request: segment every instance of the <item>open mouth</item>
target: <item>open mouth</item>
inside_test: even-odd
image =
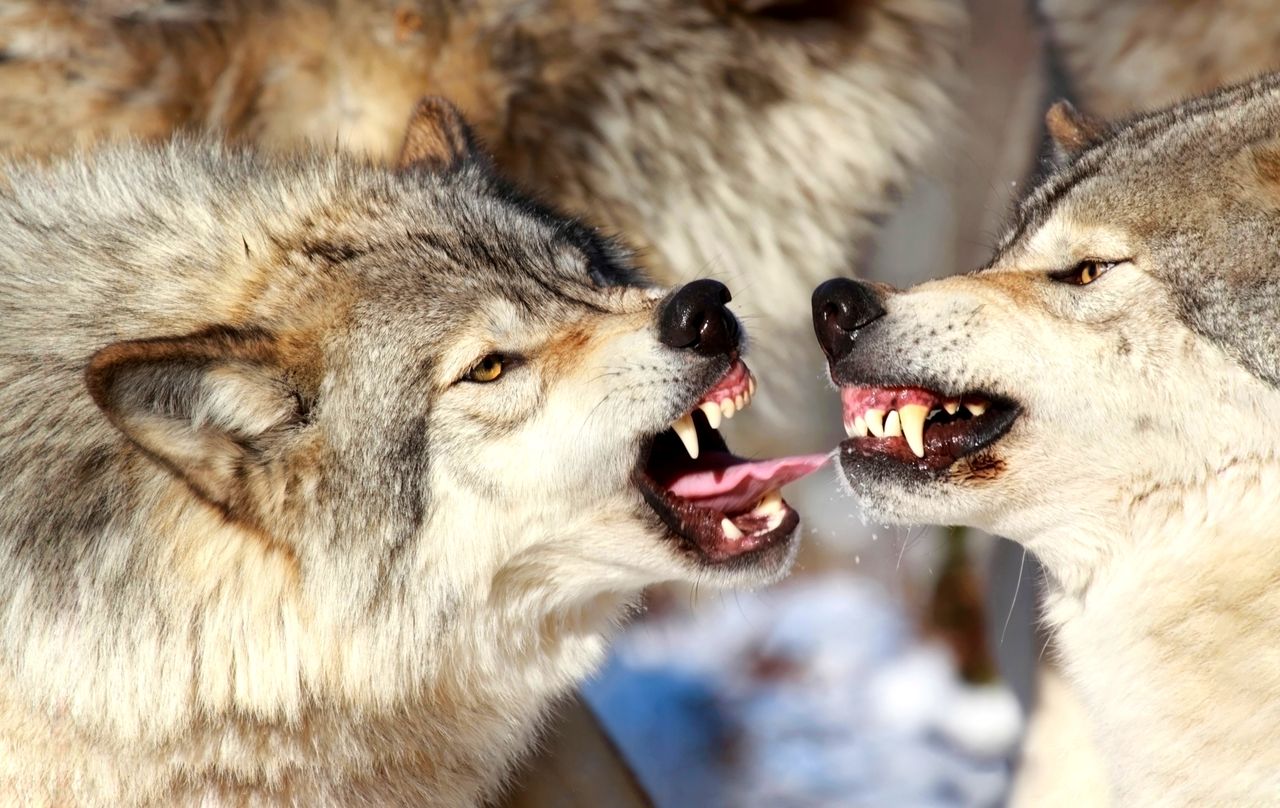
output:
[[[741,562],[789,541],[799,521],[799,515],[782,499],[779,489],[816,471],[829,457],[821,454],[754,461],[733,455],[717,429],[723,421],[750,405],[756,384],[745,364],[738,360],[693,408],[647,444],[641,454],[637,477],[645,499],[672,532],[709,563]]]
[[[841,389],[845,430],[850,439],[842,444],[842,451],[890,460],[925,471],[938,471],[948,468],[958,460],[988,447],[1005,434],[1019,414],[1018,407],[1007,400],[977,392],[948,396],[925,388],[848,386]]]

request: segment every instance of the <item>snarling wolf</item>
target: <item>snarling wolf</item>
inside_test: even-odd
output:
[[[0,685],[0,802],[11,805],[258,804],[468,806],[492,793],[533,734],[544,708],[598,663],[611,627],[642,586],[665,580],[757,585],[785,572],[798,518],[776,489],[821,464],[822,456],[750,463],[730,455],[712,424],[749,403],[756,384],[740,358],[742,337],[724,286],[706,279],[672,292],[646,284],[621,247],[511,190],[474,151],[474,137],[450,105],[426,100],[415,115],[398,172],[330,154],[279,158],[183,139],[161,147],[121,146],[47,166],[0,166]]]
[[[176,131],[204,131],[284,152],[308,143],[394,160],[412,104],[425,93],[450,97],[465,111],[504,173],[563,208],[622,234],[643,251],[650,274],[671,285],[714,274],[742,292],[734,305],[759,339],[752,361],[770,383],[746,417],[768,416],[769,427],[739,436],[772,449],[806,439],[817,447],[813,424],[794,417],[818,393],[816,357],[807,333],[808,295],[815,284],[858,263],[876,226],[946,132],[966,15],[958,0],[249,0],[0,0],[0,151],[47,154],[122,136],[163,139]]]
[[[1040,557],[1049,577],[1047,611],[1066,674],[1085,704],[1091,731],[1108,766],[1117,806],[1265,805],[1280,792],[1280,446],[1280,111],[1280,77],[1272,76],[1101,130],[1064,104],[1052,108],[1048,120],[1062,165],[1024,199],[991,264],[976,272],[900,291],[849,281],[830,281],[814,293],[814,324],[841,393],[849,439],[838,449],[843,479],[867,511],[881,521],[968,524],[1014,538]]]

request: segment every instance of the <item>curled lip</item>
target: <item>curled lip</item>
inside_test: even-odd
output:
[[[848,385],[842,388],[846,432],[851,437],[841,444],[841,455],[847,460],[870,459],[927,474],[943,471],[962,459],[988,448],[1007,433],[1021,413],[1020,407],[1008,398],[983,391],[971,390],[957,394],[945,394],[930,388],[906,385],[886,386]]]
[[[774,548],[787,545],[799,521],[799,514],[782,499],[779,488],[808,474],[827,462],[825,454],[754,461],[732,454],[717,428],[721,422],[750,404],[756,383],[743,362],[735,360],[725,374],[705,391],[694,405],[668,429],[644,441],[633,478],[643,497],[676,542],[703,564],[744,566],[761,559]]]

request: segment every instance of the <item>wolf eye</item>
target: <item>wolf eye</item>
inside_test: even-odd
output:
[[[1107,262],[1089,259],[1081,262],[1067,270],[1050,273],[1049,277],[1055,281],[1077,285],[1086,285],[1091,283],[1120,262]]]
[[[504,357],[499,354],[489,354],[482,358],[476,365],[472,367],[467,376],[467,380],[480,383],[486,383],[494,381],[501,376],[504,366]]]

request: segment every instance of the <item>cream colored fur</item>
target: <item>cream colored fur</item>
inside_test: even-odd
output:
[[[1280,224],[1280,78],[1271,76],[1110,129],[1096,129],[1058,109],[1050,124],[1063,147],[1065,165],[1027,196],[992,265],[974,274],[931,282],[885,298],[885,316],[858,332],[854,348],[831,369],[839,383],[919,384],[953,395],[971,391],[1006,397],[1020,409],[1016,422],[994,444],[937,473],[893,473],[892,466],[863,464],[846,449],[846,482],[872,515],[886,520],[969,524],[1019,541],[1039,557],[1048,575],[1047,617],[1067,682],[1083,703],[1117,806],[1263,806],[1280,798],[1280,418],[1280,320],[1280,261],[1275,234]],[[1085,262],[1102,262],[1108,269],[1085,287],[1064,280]]]

